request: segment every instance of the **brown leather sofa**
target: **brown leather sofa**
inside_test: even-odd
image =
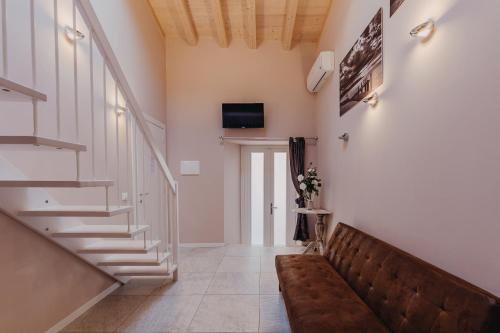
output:
[[[500,333],[500,300],[493,295],[388,244],[347,225],[340,223],[336,227],[323,256],[297,255],[276,256],[276,268],[291,327],[293,333],[370,333],[387,332],[410,333],[442,333],[477,332]]]

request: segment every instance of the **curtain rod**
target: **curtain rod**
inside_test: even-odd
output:
[[[287,141],[288,143],[289,137],[283,138],[261,137],[235,137],[219,136],[220,143],[223,144],[225,140],[236,141]],[[315,137],[306,137],[304,138],[305,140],[314,141],[315,144],[319,139],[317,136]]]

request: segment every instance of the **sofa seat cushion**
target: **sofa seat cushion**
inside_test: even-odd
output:
[[[276,256],[275,262],[280,285],[285,302],[292,332],[297,333],[367,333],[390,332],[380,321],[370,309],[356,294],[331,266],[325,257],[321,256],[299,255]]]

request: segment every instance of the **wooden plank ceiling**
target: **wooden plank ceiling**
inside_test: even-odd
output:
[[[164,33],[167,38],[182,38],[190,45],[196,46],[199,37],[211,37],[217,40],[221,47],[228,47],[231,41],[235,39],[244,39],[250,49],[255,49],[263,41],[281,41],[284,49],[290,49],[298,43],[303,42],[318,42],[330,7],[331,0],[149,0]]]

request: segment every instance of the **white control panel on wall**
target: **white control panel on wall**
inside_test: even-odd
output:
[[[181,175],[199,175],[200,173],[200,161],[181,161],[180,170],[181,168]]]

